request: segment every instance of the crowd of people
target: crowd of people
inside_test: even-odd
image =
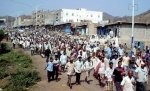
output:
[[[115,42],[108,41],[103,45],[99,42],[90,43],[88,39],[89,38],[80,38],[80,36],[79,35],[76,39],[63,33],[53,32],[40,32],[34,31],[36,32],[30,31],[32,32],[24,32],[18,33],[20,32],[9,33],[10,38],[13,44],[13,48],[16,48],[16,44],[17,45],[21,48],[27,50],[27,49],[31,51],[31,55],[41,55],[42,57],[46,57],[47,67],[46,65],[45,70],[47,70],[47,74],[48,82],[55,80],[58,82],[58,77],[61,72],[66,73],[68,77],[67,85],[71,88],[72,88],[72,77],[76,76],[76,84],[79,85],[81,84],[80,80],[81,74],[85,73],[85,82],[87,82],[87,84],[90,84],[90,76],[94,76],[95,79],[92,79],[98,81],[100,86],[105,88],[108,91],[147,91],[148,79],[149,70],[150,54],[150,49],[148,46],[144,51],[137,47],[133,48],[132,55],[130,55],[129,50],[126,44],[118,44],[118,46],[116,46]]]

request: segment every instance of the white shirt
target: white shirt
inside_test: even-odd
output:
[[[58,60],[54,60],[53,63],[55,64],[59,64],[61,62]]]
[[[18,43],[22,45],[24,42],[22,40]]]
[[[110,67],[106,69],[105,74],[105,75],[108,79],[108,81],[112,81],[112,77],[114,69],[113,68],[111,69]]]
[[[46,44],[44,46],[45,50],[47,50],[49,46],[50,45]]]
[[[105,62],[101,62],[100,65],[99,72],[97,73],[101,74],[105,74],[106,66]]]
[[[75,62],[75,72],[80,73],[81,73],[83,65],[83,62],[78,60]]]
[[[147,74],[146,70],[141,68],[142,67],[136,67],[138,68],[134,71],[137,73],[137,81],[140,82],[147,82],[148,78],[147,80]]]
[[[120,48],[119,48],[118,52],[120,53],[118,54],[122,56],[124,54],[124,50]]]
[[[145,67],[144,68],[145,73],[146,71],[145,77],[146,75],[146,81],[148,84],[148,73],[149,71],[147,66]]]
[[[106,64],[106,69],[109,68],[109,64],[110,60],[105,57],[104,60],[104,61]]]
[[[86,51],[82,51],[82,58],[85,59],[87,58],[87,52]]]
[[[38,48],[41,49],[42,49],[42,44],[38,44]]]
[[[71,54],[71,50],[67,49],[66,48],[66,53],[69,58]]]
[[[123,87],[123,91],[134,91],[134,87],[132,83],[133,82],[135,82],[133,76],[130,80],[129,76],[125,76],[127,77],[124,77],[121,83],[121,84]]]
[[[96,68],[100,61],[97,57],[90,59],[92,60],[94,69],[96,69]]]
[[[92,62],[90,62],[87,60],[84,64],[84,69],[87,70],[87,71],[92,69],[93,67],[93,66]]]
[[[124,56],[123,59],[123,64],[122,62],[123,66],[129,66],[129,59],[131,59],[127,56],[128,57]]]
[[[67,75],[73,75],[74,71],[75,64],[73,63],[68,62],[65,67],[67,70]]]
[[[15,44],[16,44],[16,39],[13,39],[12,43]]]
[[[60,61],[62,65],[65,65],[67,62],[67,56],[65,55],[61,55],[60,57]]]
[[[139,58],[136,60],[136,64],[139,66],[137,67],[141,67],[141,63],[143,62],[141,58]]]

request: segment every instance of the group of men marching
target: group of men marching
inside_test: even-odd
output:
[[[91,76],[94,76],[95,78],[99,83],[101,87],[105,87],[106,91],[114,91],[114,89],[117,91],[135,91],[133,90],[140,91],[146,91],[148,82],[149,65],[150,59],[150,49],[147,47],[144,52],[137,48],[134,49],[134,54],[131,55],[133,56],[129,56],[126,45],[123,45],[115,46],[115,43],[111,43],[107,42],[102,46],[101,43],[90,43],[88,39],[79,39],[78,41],[73,39],[69,37],[64,34],[60,35],[57,34],[59,33],[52,33],[48,34],[44,33],[37,37],[36,33],[32,33],[28,34],[27,33],[21,34],[17,33],[12,39],[13,47],[17,44],[21,47],[25,49],[30,49],[31,51],[31,55],[38,54],[42,55],[42,57],[46,57],[47,66],[46,66],[48,82],[54,80],[58,81],[58,77],[61,71],[62,72],[66,72],[66,73],[68,77],[67,85],[71,88],[72,88],[72,77],[76,76],[76,84],[79,85],[81,84],[80,80],[81,78],[81,74],[85,73],[85,82],[87,82],[87,84],[90,84]]]

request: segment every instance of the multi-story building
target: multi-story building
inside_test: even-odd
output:
[[[45,11],[41,10],[33,13],[32,16],[34,26],[35,25],[53,24],[55,24],[53,23],[57,24],[72,22],[85,22],[100,23],[102,20],[103,22],[103,12],[91,11],[89,11],[85,9],[80,8],[82,9],[62,9],[51,11]]]
[[[36,12],[33,12],[32,15],[32,19],[33,25],[39,25],[40,26],[45,24],[45,15],[46,11],[40,10]]]
[[[32,20],[30,15],[21,15],[23,16],[16,17],[15,21],[14,22],[14,27],[25,26],[33,25],[32,24]]]
[[[56,16],[55,11],[46,11],[45,14],[45,21],[44,21],[46,26],[47,25],[49,25],[47,24],[53,25],[56,20],[55,19]]]
[[[102,20],[103,22],[103,12],[93,11],[89,11],[85,9],[81,8],[82,9],[62,9],[51,11],[47,10],[49,11],[39,10],[35,12],[35,11],[32,13],[31,18],[32,20],[27,19],[29,18],[23,19],[21,18],[23,17],[17,17],[14,25],[27,25],[22,23],[24,22],[24,21],[32,23],[33,25],[37,25],[40,26],[49,24],[52,25],[54,24],[55,25],[66,23],[78,23],[85,22],[100,23]]]
[[[93,23],[101,23],[99,22],[103,21],[103,12],[91,11],[89,11],[85,9],[81,8],[82,9],[62,9],[55,11],[56,15],[55,20],[56,23],[59,22],[57,23],[62,22],[64,23],[69,22],[78,22],[91,21]]]

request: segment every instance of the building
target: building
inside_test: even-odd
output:
[[[45,20],[44,21],[45,25],[54,25],[54,23],[56,20],[56,15],[55,11],[46,11],[44,15],[45,16]]]
[[[46,11],[40,10],[36,12],[35,12],[32,14],[33,24],[41,25],[48,24],[55,24],[57,25],[63,23],[78,22],[85,22],[100,23],[102,20],[103,22],[103,12],[91,11],[89,11],[85,9],[80,8],[82,9],[62,9],[51,11]]]
[[[0,19],[0,29],[6,28],[6,19]]]
[[[81,8],[79,9],[61,9],[56,11],[56,20],[55,18],[56,21],[54,22],[64,22],[62,23],[71,22],[80,22],[91,21],[93,23],[101,23],[99,22],[103,21],[103,12],[91,11],[86,10],[86,9]]]
[[[14,22],[14,26],[12,27],[17,27],[28,26],[32,25],[32,19],[30,15],[22,15],[18,17],[17,16]]]
[[[97,34],[101,36],[101,37],[105,37],[109,36],[114,37],[118,37],[119,39],[119,43],[127,43],[129,47],[130,45],[131,47],[131,37],[132,23],[124,22],[117,22],[115,23],[109,24],[102,26],[97,27]],[[144,45],[150,45],[150,24],[144,23],[135,23],[134,34],[134,41],[135,43],[139,42],[143,44]]]
[[[103,12],[93,11],[91,11],[81,8],[77,9],[62,9],[51,11],[47,10],[47,11],[42,10],[34,11],[31,16],[31,20],[27,19],[29,18],[23,19],[21,18],[23,17],[17,17],[15,22],[14,25],[15,26],[20,26],[25,25],[27,24],[25,23],[30,21],[33,26],[39,26],[40,27],[44,25],[57,25],[67,23],[75,23],[90,22],[95,24],[96,23],[101,23],[103,20]],[[35,27],[37,28],[39,27]]]
[[[40,10],[39,11],[33,12],[32,15],[32,19],[33,25],[37,25],[41,26],[45,24],[45,17],[46,11]]]

